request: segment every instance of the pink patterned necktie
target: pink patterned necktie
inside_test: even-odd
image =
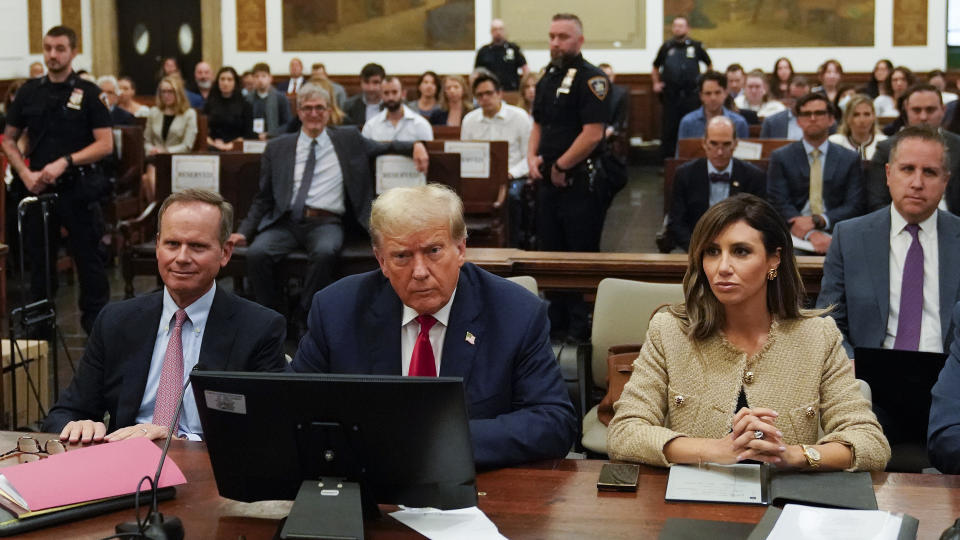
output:
[[[175,430],[177,403],[183,387],[183,372],[184,366],[182,342],[182,328],[186,320],[188,320],[186,312],[181,308],[175,315],[175,325],[171,333],[165,355],[156,396],[153,424],[164,426]]]
[[[416,319],[420,325],[420,331],[413,350],[410,366],[408,372],[408,376],[424,376],[437,377],[435,359],[433,349],[429,337],[429,331],[437,321],[432,315],[420,315]]]

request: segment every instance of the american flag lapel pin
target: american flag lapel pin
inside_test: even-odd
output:
[[[465,341],[472,345],[475,345],[475,342],[476,338],[471,332],[467,331],[465,337]]]

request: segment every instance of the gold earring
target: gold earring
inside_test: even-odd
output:
[[[778,273],[776,268],[771,268],[768,272],[767,276],[768,280],[772,281],[774,279],[777,277]]]

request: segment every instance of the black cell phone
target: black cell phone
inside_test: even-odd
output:
[[[600,491],[626,491],[631,492],[636,491],[639,477],[639,466],[634,464],[625,464],[605,463],[602,468],[598,479],[597,488]]]

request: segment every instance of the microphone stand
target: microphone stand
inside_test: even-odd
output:
[[[185,534],[181,520],[173,516],[164,517],[158,510],[158,497],[159,481],[165,459],[178,425],[179,419],[183,406],[184,395],[191,382],[189,376],[179,397],[175,415],[166,439],[155,475],[151,482],[152,486],[152,497],[151,508],[143,523],[139,523],[139,515],[137,521],[127,522],[116,525],[115,530],[118,535],[138,535],[143,538],[154,540],[182,540]],[[200,364],[196,364],[192,371],[196,371]],[[149,480],[149,476],[144,478]]]

